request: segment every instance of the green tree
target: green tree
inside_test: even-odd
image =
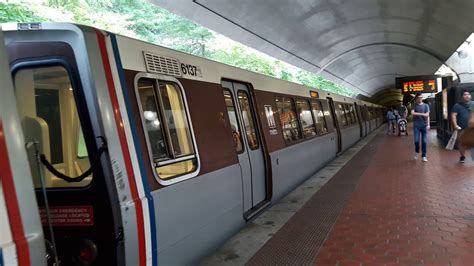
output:
[[[251,71],[270,76],[276,77],[276,71],[274,65],[270,60],[265,59],[242,46],[234,46],[229,49],[225,49],[216,50],[212,55],[211,59],[227,64],[245,69]]]
[[[11,22],[36,22],[47,21],[47,19],[43,17],[37,15],[32,11],[28,7],[21,4],[5,3],[0,3],[0,23]]]
[[[133,30],[141,39],[182,51],[196,55],[205,57],[209,57],[211,52],[207,48],[209,44],[214,38],[214,33],[207,29],[186,19],[182,18],[152,4],[141,0],[135,0],[133,1],[117,1],[113,2],[111,9],[115,12],[129,15],[129,29]]]
[[[199,25],[165,10],[144,0],[47,0],[37,1],[29,0],[18,4],[8,3],[0,3],[0,22],[23,22],[59,20],[88,25],[178,50],[214,60],[251,71],[316,88],[349,96],[356,95],[352,91],[310,72],[296,68],[282,62],[260,54],[245,46],[237,43],[218,43],[217,34]],[[57,16],[51,16],[55,11]]]

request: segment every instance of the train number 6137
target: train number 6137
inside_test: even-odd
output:
[[[181,65],[181,69],[184,76],[185,75],[197,76],[197,67],[193,65],[185,64],[182,63]]]

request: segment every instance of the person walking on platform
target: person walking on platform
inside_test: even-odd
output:
[[[400,106],[398,107],[398,111],[401,119],[406,119],[407,117],[407,109],[405,105],[402,104],[404,103],[400,103]]]
[[[392,108],[389,108],[388,113],[387,111],[388,128],[387,135],[389,135],[391,131],[393,135],[395,134],[396,118],[396,117]]]
[[[417,160],[418,158],[420,147],[420,136],[421,134],[422,150],[422,161],[427,163],[427,131],[430,128],[429,119],[430,110],[428,105],[422,102],[422,93],[417,93],[415,97],[415,104],[411,112],[413,119],[414,134],[415,150],[415,154],[414,159]]]
[[[399,108],[393,107],[393,112],[396,118],[397,121],[400,117],[398,109]]]
[[[470,110],[474,109],[474,103],[471,99],[471,93],[467,90],[462,91],[462,100],[455,104],[451,110],[451,119],[454,130],[459,130],[458,136],[462,135],[463,131],[468,127],[468,123],[470,115]],[[465,151],[467,147],[459,143],[459,147],[460,157],[459,162],[464,164],[465,160]]]

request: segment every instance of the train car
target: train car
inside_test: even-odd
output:
[[[61,262],[66,265],[171,265],[194,264],[214,250],[270,204],[281,198],[339,154],[384,123],[381,106],[254,73],[162,47],[85,26],[53,23],[4,24],[5,41],[15,89],[17,108],[11,108],[20,118],[25,142],[36,141],[41,158],[40,173],[29,153],[29,163],[42,219],[45,230],[50,225],[54,233],[54,247]],[[47,202],[42,196],[39,182],[42,172],[45,180]]]
[[[446,145],[450,138],[452,133],[451,110],[455,103],[462,101],[462,93],[464,90],[468,90],[474,99],[474,83],[463,83],[444,89],[435,95],[435,105],[437,114],[436,115],[437,120],[436,123],[437,131],[437,135],[444,145]]]
[[[11,77],[6,56],[2,32],[0,27],[0,144],[0,265],[18,265],[45,264],[45,244],[32,182],[27,160],[20,123],[17,113],[11,111],[16,109],[16,104]]]

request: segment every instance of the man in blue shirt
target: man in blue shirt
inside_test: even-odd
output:
[[[459,130],[461,131],[467,128],[470,115],[470,110],[474,107],[474,103],[471,99],[471,95],[469,91],[464,90],[462,96],[462,101],[454,105],[451,111],[451,119],[454,130]],[[460,158],[459,162],[464,164],[465,160],[465,153],[466,147],[459,145]],[[457,134],[460,135],[461,133]]]
[[[429,122],[429,115],[430,109],[428,105],[422,102],[422,93],[417,93],[415,97],[415,104],[413,108],[411,113],[413,117],[414,136],[415,148],[415,155],[414,157],[416,161],[418,158],[420,147],[419,143],[420,141],[420,135],[421,133],[422,151],[422,162],[428,162],[426,154],[427,152],[427,131],[430,127]]]

